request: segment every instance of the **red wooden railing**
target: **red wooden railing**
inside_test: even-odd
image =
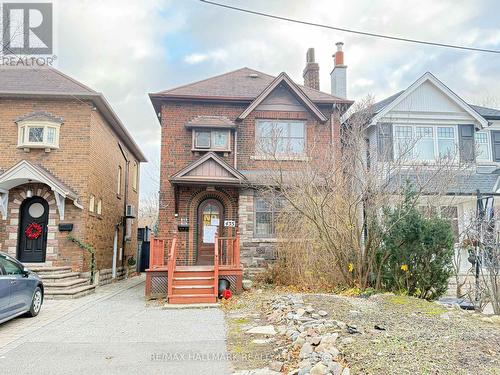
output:
[[[240,267],[240,242],[238,232],[235,237],[217,237],[216,243],[219,265],[224,266],[230,266],[238,268]]]
[[[150,244],[150,257],[149,268],[152,269],[164,266],[165,258],[165,240],[163,239],[152,238]]]
[[[214,257],[214,293],[217,297],[218,296],[218,292],[219,272],[219,240],[217,232],[215,236]]]
[[[174,235],[168,256],[168,289],[167,296],[172,296],[173,280],[174,272],[176,264],[177,250],[177,237],[175,236]]]

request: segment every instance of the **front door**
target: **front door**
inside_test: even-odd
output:
[[[197,260],[196,264],[203,265],[212,265],[214,260],[215,234],[218,233],[220,237],[222,234],[224,215],[222,203],[215,199],[208,199],[200,203],[198,211],[198,239],[197,243],[198,247]]]
[[[30,263],[45,262],[46,255],[47,235],[47,229],[49,214],[49,207],[47,201],[40,197],[33,197],[25,200],[21,206],[20,213],[19,233],[18,252],[18,259],[22,262]]]

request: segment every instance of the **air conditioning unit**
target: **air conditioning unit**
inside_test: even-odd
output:
[[[126,218],[135,218],[136,216],[136,212],[135,208],[132,204],[128,204],[126,207]]]

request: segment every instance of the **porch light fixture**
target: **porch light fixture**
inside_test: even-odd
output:
[[[31,188],[32,187],[28,187],[27,191],[26,192],[26,197],[28,198],[32,198],[33,194],[33,192]],[[28,183],[30,183],[33,181],[29,180],[28,179]]]

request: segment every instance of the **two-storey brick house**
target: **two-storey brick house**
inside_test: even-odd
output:
[[[165,277],[166,268],[157,267],[148,278],[147,295],[160,293],[168,288],[170,302],[186,303],[190,301],[214,301],[217,292],[209,281],[214,278],[214,256],[219,257],[220,266],[216,278],[225,278],[231,282],[231,289],[238,290],[241,286],[242,268],[246,271],[261,267],[274,258],[274,211],[254,187],[262,183],[262,176],[272,165],[258,146],[268,141],[272,132],[279,130],[276,154],[279,159],[287,161],[290,169],[307,159],[309,151],[316,142],[328,144],[338,139],[339,117],[353,103],[345,98],[319,91],[319,67],[314,58],[314,49],[307,52],[307,64],[303,73],[305,86],[297,84],[284,72],[275,77],[249,68],[244,68],[200,81],[149,95],[162,127],[161,146],[160,237],[168,239],[167,251],[172,250],[171,239],[176,238],[176,267],[174,275]],[[332,87],[343,87],[345,96],[345,67],[343,63],[343,54],[340,43],[336,55],[336,65],[332,75]],[[239,254],[233,254],[233,246],[240,250]],[[213,249],[219,246],[219,254]]]
[[[29,266],[38,270],[53,282],[54,290],[69,295],[81,292],[86,288],[84,281],[74,278],[76,272],[89,272],[90,255],[68,239],[68,234],[94,247],[96,267],[100,274],[100,282],[122,275],[125,258],[135,254],[136,246],[135,224],[132,219],[124,220],[125,206],[138,207],[139,164],[145,161],[145,157],[103,95],[52,68],[27,68],[1,67],[0,75],[0,248]]]

